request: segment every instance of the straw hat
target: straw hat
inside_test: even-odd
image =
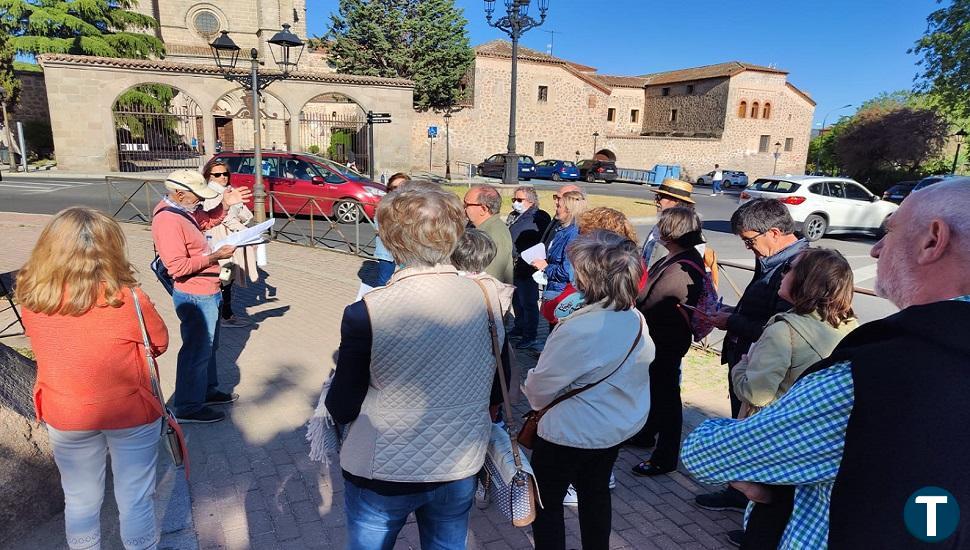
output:
[[[209,188],[207,183],[201,174],[197,171],[184,169],[171,172],[165,181],[166,188],[173,191],[188,191],[203,199],[212,199],[218,197],[219,193]]]
[[[670,178],[666,178],[662,183],[654,192],[679,201],[695,204],[695,202],[691,197],[693,186],[689,183],[681,180]]]

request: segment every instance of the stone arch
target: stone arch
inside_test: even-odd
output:
[[[226,92],[216,99],[211,109],[215,127],[215,144],[217,151],[235,149],[254,149],[254,137],[251,92],[241,87],[236,87]],[[260,107],[261,145],[263,150],[291,150],[293,145],[290,138],[291,113],[285,102],[273,93],[264,90],[259,93]]]
[[[324,156],[342,164],[353,164],[359,171],[366,172],[369,167],[369,148],[366,110],[356,99],[342,92],[332,91],[318,94],[304,103],[299,114],[299,141],[297,145],[301,150]]]
[[[617,157],[613,151],[604,148],[596,152],[594,156],[594,160],[607,160],[615,162]]]
[[[202,163],[205,151],[203,112],[196,98],[180,87],[166,83],[148,81],[130,85],[115,96],[111,103],[111,109],[118,160],[118,170],[125,172],[138,172],[152,170],[168,170],[178,168],[196,168]]]
[[[741,100],[739,104],[738,111],[738,118],[747,118],[747,113],[748,105],[746,100]]]

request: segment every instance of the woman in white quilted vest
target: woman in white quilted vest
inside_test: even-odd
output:
[[[467,223],[461,201],[452,193],[422,185],[410,185],[385,196],[378,208],[382,241],[398,264],[402,264],[385,287],[378,288],[344,310],[336,371],[325,404],[335,422],[346,425],[340,459],[345,484],[348,548],[366,550],[391,549],[410,512],[416,515],[422,548],[465,549],[469,514],[476,488],[475,474],[482,468],[491,426],[489,411],[491,386],[496,373],[483,292],[474,280],[460,275],[449,259]]]
[[[565,546],[565,530],[562,503],[570,484],[574,485],[578,499],[582,548],[587,549],[608,549],[611,527],[611,500],[609,481],[620,445],[644,425],[650,408],[649,385],[649,366],[655,356],[655,348],[642,315],[634,308],[643,267],[635,242],[614,233],[595,231],[574,240],[567,252],[575,272],[577,290],[585,295],[585,306],[560,320],[548,339],[538,363],[528,374],[523,390],[533,410],[546,410],[540,421],[531,461],[544,507],[539,510],[533,528],[536,549],[563,550]]]

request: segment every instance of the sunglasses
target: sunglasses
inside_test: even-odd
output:
[[[742,242],[749,248],[753,246],[756,240],[767,233],[767,230],[754,236],[746,238],[742,238]]]
[[[231,174],[228,172],[214,172],[210,173],[211,177],[227,177]]]
[[[513,198],[512,201],[513,203],[517,203],[526,201],[526,199],[522,198]]]

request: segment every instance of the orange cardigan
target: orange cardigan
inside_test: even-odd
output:
[[[123,305],[119,307],[94,307],[80,316],[42,314],[23,309],[23,322],[32,344],[38,367],[33,399],[37,418],[59,430],[100,430],[128,428],[152,422],[160,417],[160,408],[152,392],[137,315],[128,288],[122,290]],[[152,302],[140,289],[136,289],[145,320],[154,357],[160,355],[168,348],[168,331]]]

